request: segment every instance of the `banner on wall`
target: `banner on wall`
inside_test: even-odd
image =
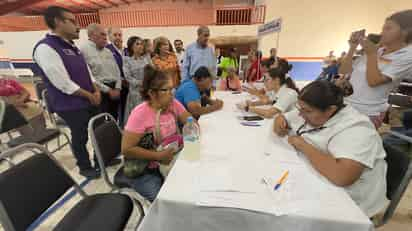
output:
[[[272,33],[279,33],[282,29],[282,18],[277,18],[258,27],[258,35],[259,37],[265,35]]]

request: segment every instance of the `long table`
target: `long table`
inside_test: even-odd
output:
[[[223,110],[208,115],[202,116],[199,122],[201,127],[200,153],[198,158],[183,150],[169,174],[159,194],[139,228],[140,231],[209,231],[213,230],[232,231],[265,231],[273,230],[298,231],[302,230],[331,231],[362,231],[373,230],[373,225],[343,189],[334,186],[316,172],[304,157],[300,155],[279,138],[279,144],[269,142],[272,155],[267,154],[268,138],[273,139],[271,131],[273,120],[266,120],[262,122],[263,126],[257,127],[242,126],[237,118],[240,114],[235,105],[250,96],[245,93],[235,95],[228,92],[216,92],[214,96],[224,100],[225,104]],[[203,181],[210,180],[210,176],[205,176],[204,169],[208,167],[211,175],[219,173],[218,169],[214,174],[214,169],[219,163],[221,167],[226,165],[233,170],[233,179],[246,182],[251,179],[259,179],[263,176],[280,172],[280,169],[290,169],[290,182],[286,182],[283,190],[290,190],[287,195],[292,195],[276,202],[267,197],[263,196],[256,199],[257,204],[269,204],[276,209],[278,203],[285,202],[287,210],[283,215],[278,213],[224,207],[206,207],[198,205],[199,187]],[[293,174],[299,171],[299,176],[292,182]],[[251,189],[255,188],[257,184],[250,184]],[[298,156],[300,163],[295,163]]]

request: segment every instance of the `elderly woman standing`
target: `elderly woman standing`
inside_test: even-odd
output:
[[[180,83],[180,70],[178,60],[176,55],[174,54],[173,49],[168,39],[164,37],[159,37],[156,42],[154,51],[155,55],[152,59],[153,64],[160,70],[162,71],[172,79],[174,87],[177,88]]]
[[[129,115],[135,106],[136,106],[142,102],[142,99],[140,95],[140,90],[142,86],[142,82],[144,77],[144,68],[147,64],[151,64],[151,60],[149,56],[144,55],[143,40],[136,36],[131,36],[127,42],[127,46],[128,54],[124,59],[123,71],[126,79],[129,83],[129,92],[125,112],[124,118],[124,122],[126,123]]]

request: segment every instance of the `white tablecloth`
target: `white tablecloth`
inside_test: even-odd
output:
[[[236,117],[241,113],[235,109],[235,104],[248,97],[246,94],[234,95],[228,92],[216,92],[215,96],[224,100],[224,110],[200,117],[201,131],[201,147],[200,160],[187,160],[183,151],[176,162],[158,196],[139,228],[140,231],[210,231],[214,230],[231,231],[265,231],[273,230],[298,231],[302,230],[331,231],[353,231],[357,230],[362,231],[373,230],[373,225],[350,198],[345,191],[330,184],[313,169],[301,155],[298,159],[303,160],[301,165],[294,165],[292,155],[284,155],[279,146],[273,145],[270,150],[275,151],[279,147],[279,155],[268,155],[264,153],[273,121],[265,120],[262,127],[250,127],[242,126]],[[292,193],[300,200],[289,201],[290,209],[286,215],[277,216],[271,213],[257,212],[247,210],[231,208],[202,207],[195,204],[199,196],[199,183],[204,177],[200,173],[205,166],[200,164],[202,160],[210,158],[210,163],[228,163],[228,166],[237,166],[233,176],[238,180],[249,179],[254,177],[258,178],[271,172],[271,168],[276,169],[293,166],[300,171],[305,180],[296,183],[304,188]],[[261,197],[258,202],[270,202],[267,198]],[[214,164],[210,164],[210,171],[213,171]]]

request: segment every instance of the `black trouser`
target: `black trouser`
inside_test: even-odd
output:
[[[108,113],[112,115],[117,122],[118,117],[118,113],[120,101],[120,99],[112,99],[108,93],[101,92],[101,97],[102,95],[100,107],[102,113]],[[107,84],[106,83],[104,84],[113,89],[114,89],[115,83],[111,83]]]
[[[125,109],[127,102],[127,97],[129,92],[129,88],[127,83],[124,79],[122,82],[122,88],[120,94],[120,102],[119,113],[119,117],[118,122],[119,120],[119,126],[123,128],[124,122],[125,113]]]
[[[77,110],[70,111],[56,112],[65,122],[69,128],[71,132],[71,141],[73,153],[77,161],[77,166],[82,170],[87,169],[92,167],[89,158],[89,154],[87,149],[88,133],[88,122],[93,116],[97,114],[97,108],[91,106],[86,108]],[[96,164],[97,164],[95,156],[94,158]]]

